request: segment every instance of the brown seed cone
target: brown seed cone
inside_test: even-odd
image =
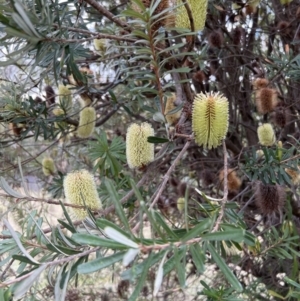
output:
[[[244,34],[244,29],[241,27],[236,27],[232,32],[232,38],[233,44],[237,46],[241,44],[242,38]]]
[[[263,88],[256,91],[256,103],[257,111],[261,114],[265,114],[270,112],[274,110],[274,108],[277,104],[278,103],[277,98],[277,92],[275,89],[269,88]]]
[[[193,79],[197,82],[202,84],[203,82],[207,80],[207,76],[206,75],[203,71],[200,70],[196,72],[193,75]]]
[[[287,108],[282,104],[279,104],[275,107],[273,115],[273,120],[276,125],[281,128],[285,127],[287,123],[288,123],[290,118],[289,109]]]
[[[44,90],[45,90],[46,94],[46,101],[48,104],[49,105],[54,104],[55,102],[55,96],[56,96],[54,91],[52,87],[48,85],[47,85]]]
[[[224,42],[224,38],[223,34],[220,30],[216,30],[211,32],[208,38],[209,45],[212,47],[219,48],[221,48]]]
[[[283,187],[277,184],[275,185],[265,185],[261,182],[259,182],[256,186],[255,198],[255,202],[260,211],[263,215],[271,215],[274,213],[280,213],[284,205],[286,197],[286,193]]]
[[[21,134],[23,128],[14,123],[9,123],[9,128],[12,132],[14,136],[19,137]]]
[[[289,22],[285,21],[280,21],[277,25],[276,29],[278,30],[280,34],[284,35],[288,35],[291,31],[291,28]]]
[[[228,181],[228,190],[231,191],[238,191],[240,188],[242,183],[241,179],[237,176],[236,171],[235,171],[232,169],[228,169],[228,173],[227,177]],[[223,186],[224,174],[224,169],[220,171],[219,175],[219,179]]]
[[[262,89],[262,88],[266,88],[268,86],[269,82],[267,79],[263,78],[256,78],[252,83],[253,86],[255,90]]]
[[[211,171],[209,170],[205,170],[201,172],[200,176],[202,180],[204,186],[206,187],[212,184],[213,184],[216,179],[216,175]]]

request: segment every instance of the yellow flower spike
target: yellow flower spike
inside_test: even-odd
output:
[[[193,105],[192,118],[192,127],[195,137],[195,141],[199,146],[203,145],[203,147],[209,149],[214,148],[220,145],[222,141],[226,136],[228,130],[229,118],[229,107],[227,98],[222,95],[223,94],[215,93],[205,94],[201,93],[196,95]]]
[[[59,99],[59,103],[66,109],[68,110],[69,109],[72,107],[72,93],[70,89],[73,86],[69,85],[65,86],[66,85],[60,84],[58,88]]]
[[[275,143],[276,139],[274,131],[272,125],[268,123],[266,123],[258,127],[257,132],[259,141],[261,145],[266,146],[271,146]]]
[[[126,138],[126,155],[128,164],[131,169],[138,168],[142,167],[153,161],[154,157],[154,144],[147,142],[147,138],[154,135],[154,130],[151,125],[147,123],[143,123],[139,125],[135,123],[130,125],[127,131]]]
[[[99,52],[105,53],[107,46],[107,40],[105,39],[94,39],[93,41],[94,47],[96,51],[101,51]]]
[[[93,175],[86,170],[82,170],[76,171],[69,173],[65,176],[63,184],[66,201],[71,204],[81,206],[85,206],[92,210],[100,210],[102,206],[96,187],[95,181]],[[78,219],[84,219],[89,216],[87,210],[79,208],[72,208],[75,215]]]
[[[83,138],[87,138],[91,136],[93,132],[95,127],[96,113],[95,109],[92,107],[86,107],[80,112],[80,116],[79,125],[77,131],[77,133],[78,137]]]
[[[205,24],[207,12],[207,0],[186,0],[189,5],[192,12],[194,22],[195,30],[195,31],[199,31],[203,29]],[[190,29],[190,22],[186,9],[181,0],[177,0],[176,5],[181,5],[176,9],[176,14],[175,27],[180,28],[186,28]]]
[[[42,169],[45,176],[49,176],[54,174],[55,172],[55,166],[54,162],[52,158],[48,157],[49,158],[44,158],[42,162]]]

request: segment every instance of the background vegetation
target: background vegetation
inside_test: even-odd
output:
[[[0,4],[1,40],[0,150],[1,220],[2,230],[0,246],[0,300],[58,300],[225,300],[300,300],[299,270],[299,248],[300,212],[299,183],[300,43],[300,0],[246,1],[208,1],[206,22],[203,31],[194,31],[194,20],[200,16],[194,10],[195,0],[184,6],[190,18],[190,29],[174,28],[173,22],[182,1],[145,1],[84,1],[2,0]],[[201,92],[221,92],[229,101],[229,129],[223,146],[209,150],[197,146],[193,141],[191,126],[192,105],[195,95]],[[63,180],[67,173],[80,169],[87,169],[94,174],[103,209],[91,213],[85,221],[77,220],[71,204],[64,199]],[[149,122],[153,127],[156,135],[148,141],[155,144],[155,160],[140,170],[130,170],[126,162],[126,129],[133,123]],[[94,106],[97,115],[94,134],[88,138],[78,138],[79,115],[84,106]],[[277,140],[272,147],[258,144],[257,128],[263,123],[272,123]],[[261,109],[262,89],[267,89],[273,103],[266,110]],[[48,173],[43,164],[43,159],[51,157],[56,166]],[[173,92],[176,96],[175,106],[169,114],[166,105]],[[71,97],[59,90],[59,85],[70,85]],[[180,112],[180,117],[170,120],[170,115]]]

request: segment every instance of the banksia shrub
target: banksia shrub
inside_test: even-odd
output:
[[[172,95],[168,97],[167,98],[165,108],[165,117],[169,125],[173,125],[176,124],[180,117],[181,113],[182,110],[176,111],[178,112],[171,114],[169,114],[167,113],[175,109],[176,107],[174,103],[176,100],[176,94],[174,93],[172,93]]]
[[[42,161],[42,169],[45,176],[49,176],[54,174],[55,172],[55,165],[53,159],[49,157],[45,157]]]
[[[264,124],[258,127],[257,132],[259,141],[261,145],[266,146],[272,146],[275,142],[276,140],[275,133],[271,124],[267,123]]]
[[[228,189],[230,192],[234,191],[238,191],[240,188],[242,183],[241,179],[237,176],[236,171],[235,171],[232,169],[228,169],[227,181]],[[219,175],[219,179],[222,184],[223,184],[224,178],[224,170],[221,170]]]
[[[186,0],[189,5],[192,12],[194,23],[195,31],[199,31],[203,29],[205,25],[207,10],[207,0]],[[184,28],[191,29],[190,26],[190,22],[186,9],[181,0],[177,0],[175,5],[182,5],[177,8],[176,13],[175,23],[175,27],[180,28]]]
[[[64,179],[63,184],[66,201],[74,205],[81,206],[85,206],[92,210],[100,210],[102,206],[97,191],[95,181],[93,175],[86,170],[82,169],[84,170],[75,171],[67,174]],[[78,219],[84,219],[89,216],[87,210],[79,208],[72,208],[75,215]]]
[[[275,89],[269,88],[263,88],[256,91],[256,103],[257,111],[261,114],[265,114],[270,112],[273,111],[278,102],[277,101],[277,92]]]
[[[255,197],[255,202],[260,211],[263,215],[272,215],[275,213],[281,213],[281,211],[284,205],[286,197],[286,193],[285,192],[284,187],[281,186],[277,184],[275,185],[265,185],[261,182],[260,182],[254,187],[256,188]]]
[[[130,125],[127,131],[126,138],[126,155],[128,164],[131,169],[138,168],[142,167],[153,161],[154,157],[154,144],[149,143],[147,140],[148,137],[154,135],[154,130],[151,125],[147,123],[143,123],[139,125],[135,123]]]
[[[213,93],[207,94],[201,93],[197,94],[194,100],[192,114],[192,127],[195,137],[195,141],[199,146],[203,145],[204,148],[209,148],[216,147],[220,145],[222,141],[226,136],[228,129],[229,117],[228,106],[228,102],[227,98],[222,95],[218,93]]]
[[[78,125],[77,133],[78,137],[83,138],[87,138],[91,136],[93,132],[95,127],[96,113],[95,109],[92,107],[86,107],[80,112],[79,127]]]

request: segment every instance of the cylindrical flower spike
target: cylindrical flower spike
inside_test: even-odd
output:
[[[139,168],[144,166],[153,161],[154,157],[154,144],[149,143],[147,140],[148,137],[154,135],[154,130],[151,125],[147,123],[143,123],[139,125],[135,123],[130,125],[127,131],[126,138],[126,155],[128,164],[131,169],[135,168]]]
[[[53,175],[55,172],[55,165],[53,159],[49,157],[47,159],[47,157],[43,159],[42,163],[42,167],[44,175],[47,176]]]
[[[228,190],[231,191],[238,191],[240,188],[242,184],[242,182],[241,180],[233,169],[228,169],[227,182]],[[224,169],[220,171],[219,178],[223,185],[224,175]]]
[[[284,205],[284,203],[286,198],[286,194],[283,186],[277,185],[265,185],[261,182],[260,182],[256,185],[255,200],[256,204],[259,208],[262,214],[267,215],[271,215],[274,213],[280,213]]]
[[[192,13],[194,21],[195,31],[198,31],[203,29],[205,24],[207,12],[207,0],[187,0],[187,4],[188,3]],[[177,8],[176,14],[175,27],[180,28],[186,28],[190,29],[190,20],[188,16],[187,11],[181,0],[177,0],[175,5],[179,5],[178,10]]]
[[[192,127],[195,137],[195,141],[199,146],[203,145],[203,147],[211,149],[212,147],[216,147],[220,145],[222,141],[226,136],[228,130],[229,118],[228,106],[228,102],[227,98],[222,95],[218,93],[205,94],[201,93],[196,95],[193,105],[192,118]]]
[[[266,123],[258,127],[257,132],[259,141],[261,145],[266,146],[271,146],[275,143],[276,139],[274,131],[272,125],[268,123]]]
[[[86,170],[82,170],[76,171],[69,173],[65,176],[63,184],[65,196],[66,196],[66,201],[74,205],[82,206],[86,206],[88,208],[92,210],[100,210],[102,206],[101,202],[98,195],[95,182],[93,175]],[[87,210],[79,208],[72,208],[75,215],[78,219],[85,219],[88,215]]]
[[[278,102],[277,97],[277,92],[275,89],[267,88],[263,88],[256,91],[256,103],[257,111],[261,114],[265,114],[270,112],[273,111]]]
[[[59,100],[59,101],[61,105],[65,110],[69,110],[72,106],[72,93],[70,89],[73,86],[68,85],[66,86],[62,84],[60,84],[58,88]]]
[[[77,131],[77,133],[78,137],[83,138],[87,138],[91,136],[93,132],[95,127],[96,113],[95,109],[92,107],[86,107],[80,112],[80,116],[79,125]]]

